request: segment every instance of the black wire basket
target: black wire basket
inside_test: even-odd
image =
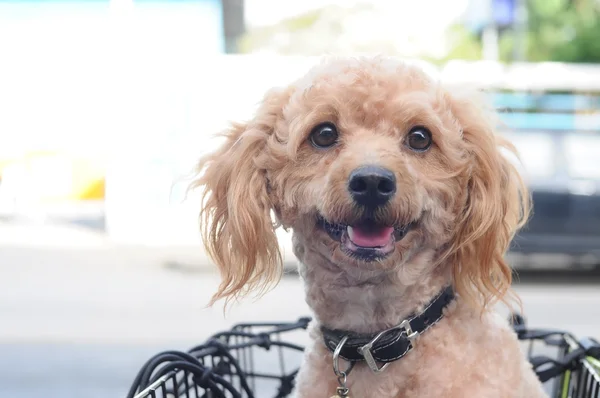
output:
[[[301,364],[304,347],[297,342],[306,339],[306,330],[311,318],[302,318],[295,322],[287,323],[252,323],[235,325],[231,330],[213,335],[206,343],[195,347],[186,352],[174,351],[162,352],[151,359],[141,368],[126,398],[221,398],[288,397],[293,391],[295,378]],[[600,343],[593,339],[578,340],[570,333],[558,330],[528,329],[522,317],[514,314],[511,319],[514,328],[526,351],[535,371],[552,398],[600,398]]]
[[[139,372],[126,398],[208,398],[237,397],[252,398],[256,396],[282,398],[290,395],[294,387],[294,381],[302,360],[303,346],[295,343],[301,340],[311,318],[302,318],[295,322],[289,323],[258,323],[238,324],[230,330],[215,334],[204,344],[194,347],[187,352],[173,351],[163,352],[149,359]]]
[[[528,329],[525,325],[524,319],[518,315],[512,317],[514,328],[520,340],[525,344],[527,355],[538,377],[545,385],[552,398],[600,398],[600,343],[594,339],[588,338],[577,340],[571,333],[560,330],[538,329]]]

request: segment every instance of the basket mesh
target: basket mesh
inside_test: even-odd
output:
[[[279,398],[287,397],[293,390],[295,377],[298,371],[302,358],[303,346],[290,342],[299,340],[301,336],[293,335],[306,329],[310,318],[302,318],[295,323],[262,323],[237,325],[230,330],[213,335],[205,344],[194,347],[187,352],[169,351],[158,354],[149,360],[139,372],[128,394],[127,398],[176,398],[265,397],[269,396]]]
[[[126,398],[237,398],[270,397],[281,398],[289,396],[293,392],[295,378],[301,364],[304,347],[296,342],[307,339],[305,331],[311,318],[302,318],[293,323],[262,323],[240,324],[227,331],[214,335],[203,344],[195,347],[186,352],[176,351],[163,352],[151,358],[140,370]],[[571,333],[558,330],[528,329],[522,317],[514,315],[510,318],[517,335],[526,348],[526,355],[552,398],[600,398],[600,343],[592,339],[576,340]]]
[[[552,398],[600,398],[600,344],[596,340],[587,338],[578,341],[572,334],[565,331],[540,329],[528,329],[523,319],[517,316],[512,318],[514,327],[519,338],[527,348],[527,356],[541,381],[545,384],[546,389]]]

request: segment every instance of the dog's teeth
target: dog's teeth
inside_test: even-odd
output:
[[[347,229],[348,238],[349,236],[350,240],[354,240],[354,230],[351,226],[347,226],[346,231]]]

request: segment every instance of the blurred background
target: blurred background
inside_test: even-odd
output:
[[[531,222],[515,241],[509,256],[517,272],[515,287],[520,294],[531,326],[568,328],[579,336],[600,336],[600,65],[600,1],[596,0],[337,0],[274,1],[261,0],[0,0],[0,397],[23,398],[122,397],[144,361],[160,349],[184,349],[239,321],[292,320],[309,313],[294,267],[289,234],[280,234],[289,273],[275,290],[260,299],[243,301],[224,315],[221,306],[205,308],[219,278],[202,251],[197,225],[198,196],[185,193],[196,159],[219,143],[211,137],[230,121],[249,117],[266,89],[298,77],[323,54],[385,53],[417,61],[446,83],[485,88],[501,116],[500,131],[511,138],[522,154],[522,169],[533,192],[535,211]]]

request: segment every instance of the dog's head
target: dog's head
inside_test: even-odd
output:
[[[419,266],[410,259],[427,254],[429,265],[452,267],[455,290],[472,302],[485,303],[495,298],[502,298],[510,286],[511,272],[503,257],[514,234],[527,215],[527,192],[515,168],[500,152],[501,146],[513,149],[494,134],[494,124],[474,99],[456,96],[416,68],[387,58],[333,60],[322,64],[288,87],[268,92],[252,121],[232,127],[226,134],[226,144],[200,162],[200,174],[196,183],[205,193],[201,216],[205,246],[222,272],[223,282],[215,298],[232,297],[278,280],[283,265],[274,229],[280,224],[293,229],[298,241],[296,253],[302,260],[308,250],[340,268],[340,272],[366,271],[374,273]]]

